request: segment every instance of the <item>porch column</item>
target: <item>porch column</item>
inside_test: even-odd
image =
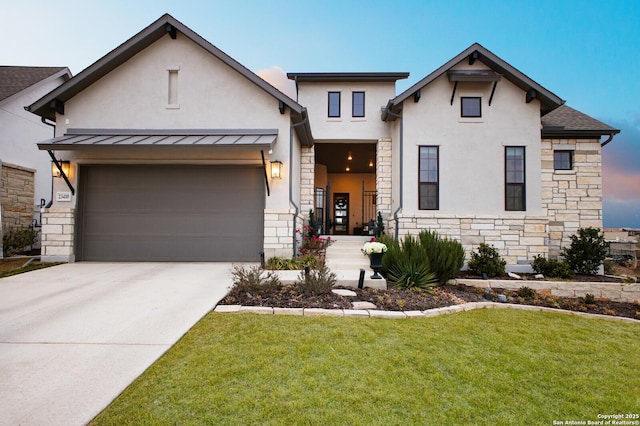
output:
[[[377,194],[376,207],[387,223],[391,220],[392,214],[392,142],[390,138],[378,139],[376,150],[376,184]]]
[[[315,147],[302,147],[301,152],[300,188],[301,193],[300,206],[300,214],[306,219],[308,219],[309,210],[314,208],[314,192],[315,170]]]

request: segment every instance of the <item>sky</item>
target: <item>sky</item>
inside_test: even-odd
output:
[[[469,0],[339,1],[321,1],[166,0],[0,0],[4,29],[0,44],[0,65],[68,66],[74,76],[167,12],[251,70],[264,77],[282,76],[282,72],[410,72],[410,78],[397,82],[397,94],[406,89],[471,45],[477,42],[564,100],[568,105],[622,131],[603,150],[603,211],[605,227],[640,227],[640,80],[637,75],[640,65],[640,0],[473,1]]]

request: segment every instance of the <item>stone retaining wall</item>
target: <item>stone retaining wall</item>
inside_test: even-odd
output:
[[[546,292],[552,296],[576,298],[583,297],[587,294],[592,294],[597,298],[604,298],[613,301],[635,303],[640,303],[640,284],[624,284],[600,282],[582,282],[548,281],[510,280],[489,280],[455,279],[455,283],[481,288],[491,287],[512,290],[516,290],[524,286],[528,287],[539,292]]]

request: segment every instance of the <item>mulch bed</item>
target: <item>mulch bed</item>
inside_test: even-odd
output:
[[[534,305],[568,310],[640,319],[640,304],[626,303],[597,299],[594,304],[589,304],[582,298],[563,298],[536,293],[522,297],[515,291],[493,288],[487,293],[484,289],[462,285],[447,285],[427,291],[421,291],[390,288],[386,290],[366,288],[362,289],[347,288],[357,293],[357,297],[350,297],[329,293],[318,296],[306,296],[298,292],[295,286],[283,286],[272,291],[255,294],[241,293],[234,288],[219,304],[230,305],[261,306],[291,308],[352,309],[351,301],[367,301],[373,303],[379,310],[400,311],[425,310],[470,302],[490,301],[499,302],[499,295],[506,295],[506,303]]]
[[[570,279],[566,279],[547,277],[543,280],[552,281],[564,281],[587,282],[604,282],[619,283],[623,280],[619,277],[599,275],[588,275],[576,274]],[[458,278],[467,279],[483,279],[482,277],[471,273],[467,271],[461,271],[458,276]],[[535,274],[518,274],[522,280],[541,281],[535,278]],[[489,278],[492,280],[520,280],[518,279],[509,277],[508,275]]]

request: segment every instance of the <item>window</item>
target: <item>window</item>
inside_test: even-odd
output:
[[[341,96],[340,92],[328,92],[328,117],[340,117],[340,100]]]
[[[508,211],[526,211],[525,194],[525,147],[505,147],[505,209]]]
[[[352,117],[365,117],[365,92],[359,91],[353,91],[352,94]]]
[[[419,209],[424,210],[439,210],[439,148],[436,146],[421,146],[419,149]]]
[[[554,170],[573,170],[573,151],[567,150],[558,150],[554,152]]]
[[[481,97],[461,97],[461,117],[481,117]]]

